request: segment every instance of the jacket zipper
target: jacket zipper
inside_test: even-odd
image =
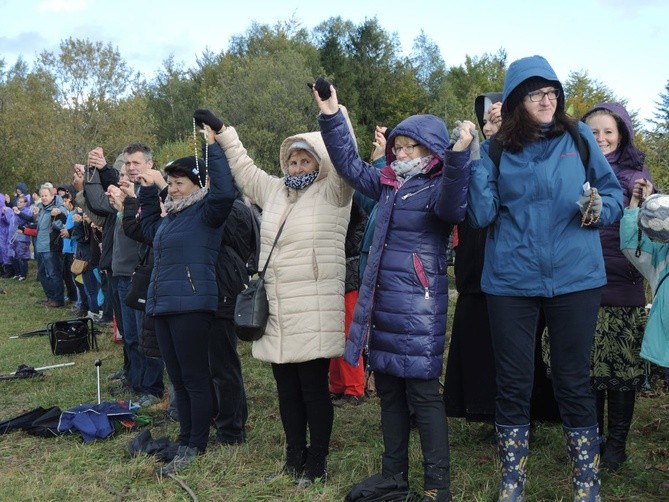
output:
[[[424,298],[429,299],[430,297],[427,277],[426,277],[423,265],[417,253],[412,254],[414,268],[418,278],[424,290]]]
[[[194,283],[192,279],[191,271],[189,266],[186,266],[186,270],[187,278],[190,284],[193,294],[195,294],[196,293],[196,289]]]
[[[405,194],[402,196],[401,197],[402,200],[405,200],[410,197],[420,193],[433,187],[435,185],[430,185],[425,187],[424,187],[419,190],[418,191]]]

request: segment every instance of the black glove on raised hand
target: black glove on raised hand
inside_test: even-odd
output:
[[[223,122],[213,114],[210,110],[204,109],[198,109],[194,111],[193,116],[198,127],[203,127],[204,123],[211,128],[215,132],[219,132],[223,127]]]
[[[314,86],[319,94],[320,99],[325,101],[330,98],[331,94],[330,86],[331,86],[330,82],[319,76],[316,81]]]

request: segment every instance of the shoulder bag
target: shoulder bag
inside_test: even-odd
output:
[[[245,341],[257,341],[263,336],[269,315],[269,305],[264,283],[264,276],[272,253],[277,243],[285,224],[285,219],[278,231],[264,266],[257,279],[250,281],[249,286],[238,294],[236,300],[234,316],[235,331],[239,339]]]
[[[148,248],[135,269],[131,277],[131,283],[124,300],[126,305],[134,309],[144,311],[145,309],[153,264],[148,264],[148,256],[150,251]]]

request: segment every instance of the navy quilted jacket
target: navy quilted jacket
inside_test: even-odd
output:
[[[447,245],[452,225],[464,219],[470,168],[469,152],[453,152],[448,149],[448,134],[444,122],[435,116],[419,115],[409,117],[395,128],[387,144],[386,157],[389,163],[396,159],[391,150],[397,135],[407,136],[424,145],[436,156],[429,173],[412,177],[400,187],[392,169],[388,166],[378,171],[359,157],[342,113],[333,115],[319,117],[323,139],[336,169],[355,189],[378,202],[375,231],[368,261],[345,350],[345,359],[355,367],[366,342],[369,346],[369,366],[373,370],[404,378],[432,379],[438,376],[442,370],[448,300]]]
[[[218,287],[215,267],[221,244],[224,223],[233,205],[235,192],[228,162],[219,145],[209,145],[209,168],[210,190],[204,198],[176,213],[170,213],[161,219],[158,189],[154,186],[142,188],[139,195],[141,210],[140,222],[145,235],[153,239],[154,264],[147,296],[146,315],[157,315],[192,312],[216,312],[218,304]]]

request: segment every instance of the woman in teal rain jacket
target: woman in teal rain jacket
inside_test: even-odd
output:
[[[553,385],[574,466],[573,480],[574,500],[599,501],[599,441],[594,396],[590,389],[590,354],[601,293],[606,278],[598,228],[619,220],[622,210],[622,192],[614,173],[598,147],[590,130],[565,113],[563,88],[551,66],[542,56],[531,56],[511,63],[506,76],[502,99],[502,125],[496,136],[503,148],[498,165],[492,161],[484,144],[481,160],[474,165],[469,190],[468,221],[478,228],[488,227],[481,287],[487,298],[496,370],[497,392],[495,418],[502,471],[499,501],[523,500],[528,447],[530,398],[532,391],[536,323],[540,313],[544,312],[549,333]],[[570,131],[577,131],[588,146],[589,159],[585,165]]]

